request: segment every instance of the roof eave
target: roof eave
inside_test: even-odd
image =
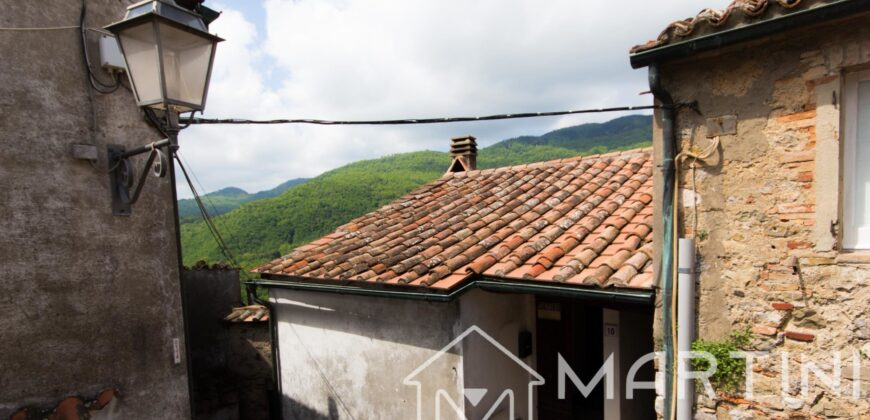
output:
[[[774,34],[783,31],[818,24],[845,17],[858,13],[870,11],[870,1],[842,0],[826,5],[793,12],[779,17],[740,27],[722,31],[676,43],[669,44],[630,54],[630,61],[632,68],[638,69],[653,64],[683,58],[706,51],[712,50]]]
[[[641,305],[653,305],[655,297],[655,289],[608,288],[588,287],[558,283],[548,283],[537,281],[526,281],[486,276],[475,275],[459,285],[449,290],[431,288],[420,286],[394,285],[374,282],[325,280],[283,275],[271,275],[264,273],[260,280],[252,280],[246,283],[263,287],[362,296],[381,297],[443,302],[450,302],[466,292],[475,288],[491,292],[531,294],[543,296],[566,297],[602,303]]]

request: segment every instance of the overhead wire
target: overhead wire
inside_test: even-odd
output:
[[[0,31],[49,31],[60,30],[77,29],[81,27],[78,25],[71,25],[67,26],[63,26],[43,27],[0,27]]]
[[[242,267],[235,258],[210,216],[200,196],[193,183],[192,179],[183,163],[177,152],[173,154],[182,172],[193,195],[202,216],[204,222],[222,254],[234,267]],[[245,278],[249,277],[245,271],[241,270]]]
[[[561,111],[514,113],[500,114],[472,117],[454,117],[432,118],[375,120],[336,120],[314,119],[283,119],[259,120],[228,118],[223,119],[215,118],[190,117],[181,121],[187,124],[248,124],[257,125],[290,124],[337,125],[403,125],[469,122],[501,120],[531,118],[580,114],[648,110],[662,108],[658,105],[645,105],[643,106],[629,106]]]
[[[195,182],[199,187],[201,191],[205,191],[205,188],[198,178],[195,172],[189,163],[183,156],[176,152],[177,156],[182,159],[186,166],[190,168],[190,172]],[[207,192],[206,194],[202,196],[207,201],[215,215],[217,215],[218,211],[216,207],[213,203]]]

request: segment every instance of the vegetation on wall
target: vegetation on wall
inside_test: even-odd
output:
[[[692,343],[692,350],[696,352],[705,352],[711,354],[717,362],[717,368],[715,372],[710,378],[711,384],[720,391],[732,393],[737,391],[744,382],[746,365],[744,359],[731,357],[731,353],[747,349],[751,340],[751,331],[748,327],[742,330],[733,331],[727,339],[719,340],[698,340]],[[702,358],[692,358],[692,366],[694,371],[707,371],[710,367],[709,360]]]
[[[328,172],[284,191],[280,196],[247,202],[236,209],[213,219],[228,246],[243,267],[248,268],[285,254],[295,247],[319,238],[352,219],[374,210],[418,187],[441,176],[450,164],[450,156],[445,152],[423,151],[388,156],[377,159],[352,163]],[[651,135],[651,116],[628,116],[600,124],[589,124],[557,130],[539,137],[522,137],[501,142],[479,150],[478,165],[480,169],[556,159],[580,155],[648,146]],[[203,222],[182,224],[182,244],[184,263],[189,266],[199,260],[214,262],[222,259],[220,252]],[[587,135],[596,140],[585,137],[570,138],[574,135],[579,136]]]

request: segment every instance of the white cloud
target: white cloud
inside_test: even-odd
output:
[[[656,36],[668,22],[694,14],[702,7],[724,7],[728,0],[675,0],[667,2],[591,0],[364,0],[264,0],[265,20],[261,31],[229,2],[217,5],[224,12],[211,29],[227,40],[219,46],[206,117],[372,119],[478,115],[494,113],[556,110],[650,103],[651,97],[637,95],[646,88],[646,71],[629,69],[628,48]],[[450,136],[473,133],[485,144],[522,134],[539,134],[552,129],[590,121],[604,121],[618,115],[602,114],[531,120],[405,127],[233,126],[193,126],[182,133],[182,152],[208,191],[231,185],[254,191],[269,188],[292,177],[311,176],[355,160],[414,150],[446,149]],[[187,187],[178,187],[184,197]]]

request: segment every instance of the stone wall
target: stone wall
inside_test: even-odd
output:
[[[698,238],[698,337],[710,340],[726,338],[731,332],[748,328],[753,332],[753,349],[759,353],[753,372],[754,396],[699,398],[699,414],[702,418],[787,418],[792,417],[853,418],[870,413],[870,290],[867,279],[870,255],[840,251],[841,151],[841,87],[845,73],[870,64],[870,18],[864,16],[843,22],[787,33],[663,66],[665,86],[678,101],[698,101],[701,115],[684,108],[677,115],[677,134],[681,149],[698,152],[715,140],[707,135],[707,118],[737,116],[737,133],[717,137],[720,144],[713,156],[691,169],[692,158],[681,165],[679,219],[682,235]],[[842,352],[840,396],[810,373],[807,394],[801,394],[801,355],[816,363],[824,374],[833,375],[833,358],[836,351]],[[657,200],[661,201],[661,172],[656,172]],[[661,151],[661,133],[656,125],[655,148]],[[861,368],[853,371],[853,357],[860,358]],[[860,389],[858,398],[853,397],[853,389]],[[783,388],[783,373],[789,374]]]
[[[169,178],[149,178],[130,217],[112,216],[106,149],[110,143],[133,147],[159,140],[162,136],[146,124],[132,94],[125,87],[103,96],[88,85],[77,28],[41,31],[0,31],[0,197],[0,362],[0,419],[23,406],[33,406],[33,412],[53,407],[64,397],[91,398],[106,389],[119,389],[117,416],[124,419],[189,418],[189,400],[172,185]],[[78,25],[81,3],[77,1],[3,1],[0,27],[45,27]],[[87,0],[86,26],[101,27],[122,18],[129,0]],[[99,159],[94,163],[73,158],[73,144],[95,145]],[[97,62],[95,35],[90,30],[92,61]],[[110,76],[95,69],[101,80],[108,83]],[[180,348],[180,361],[175,360],[174,348]],[[133,159],[139,169],[142,159]]]

